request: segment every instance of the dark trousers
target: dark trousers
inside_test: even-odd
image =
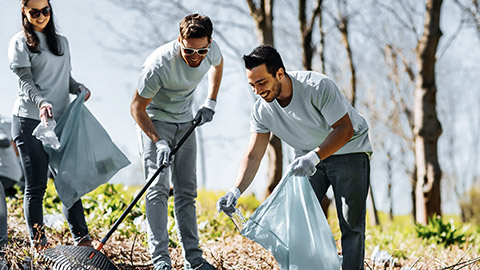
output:
[[[363,153],[356,153],[352,154],[338,155],[331,156],[318,164],[316,173],[310,179],[311,184],[320,203],[326,193],[327,189],[331,185],[333,189],[340,229],[342,234],[341,241],[343,259],[342,270],[353,270],[364,269],[365,230],[366,200],[368,194],[370,169],[369,158],[367,154]]]
[[[48,165],[48,155],[44,150],[41,142],[31,134],[40,121],[32,119],[14,116],[12,124],[12,136],[19,150],[21,162],[25,179],[24,206],[24,212],[32,244],[38,244],[45,245],[47,241],[43,228],[43,199],[47,185]],[[88,233],[88,228],[86,223],[82,203],[79,199],[69,210],[63,205],[63,213],[67,221],[75,243],[78,243],[84,239],[89,238]]]

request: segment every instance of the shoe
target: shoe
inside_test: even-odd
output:
[[[198,265],[192,268],[195,270],[217,270],[217,269],[206,261],[204,261],[204,262],[199,265]]]
[[[86,238],[80,241],[80,242],[75,245],[77,246],[81,246],[90,247],[94,248],[93,247],[91,240],[88,238]]]
[[[172,268],[168,263],[162,262],[158,264],[157,263],[154,267],[154,270],[171,270]]]

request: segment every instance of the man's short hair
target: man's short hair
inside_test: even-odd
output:
[[[191,14],[186,16],[185,16],[179,24],[180,28],[180,36],[182,39],[195,38],[200,38],[207,37],[210,42],[213,30],[213,25],[209,17],[199,14]]]
[[[248,55],[244,55],[242,59],[244,60],[245,66],[246,69],[250,70],[260,65],[265,64],[269,73],[275,77],[278,70],[282,67],[284,71],[286,71],[282,59],[280,55],[275,48],[266,45],[262,45],[257,47]]]

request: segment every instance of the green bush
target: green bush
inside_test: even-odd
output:
[[[417,224],[415,229],[418,237],[437,244],[442,244],[448,246],[456,244],[460,245],[464,243],[466,239],[466,235],[454,227],[453,220],[445,224],[439,216],[430,218],[428,224],[426,225]]]
[[[469,222],[473,223],[480,224],[480,182],[472,188],[460,201],[460,205],[462,213],[462,218],[464,222]]]

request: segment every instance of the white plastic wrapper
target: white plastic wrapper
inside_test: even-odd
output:
[[[41,122],[34,130],[32,134],[33,135],[44,144],[50,145],[53,149],[59,149],[60,147],[60,143],[56,134],[54,130],[56,126],[56,121],[53,119],[47,119],[48,126],[46,126]]]

